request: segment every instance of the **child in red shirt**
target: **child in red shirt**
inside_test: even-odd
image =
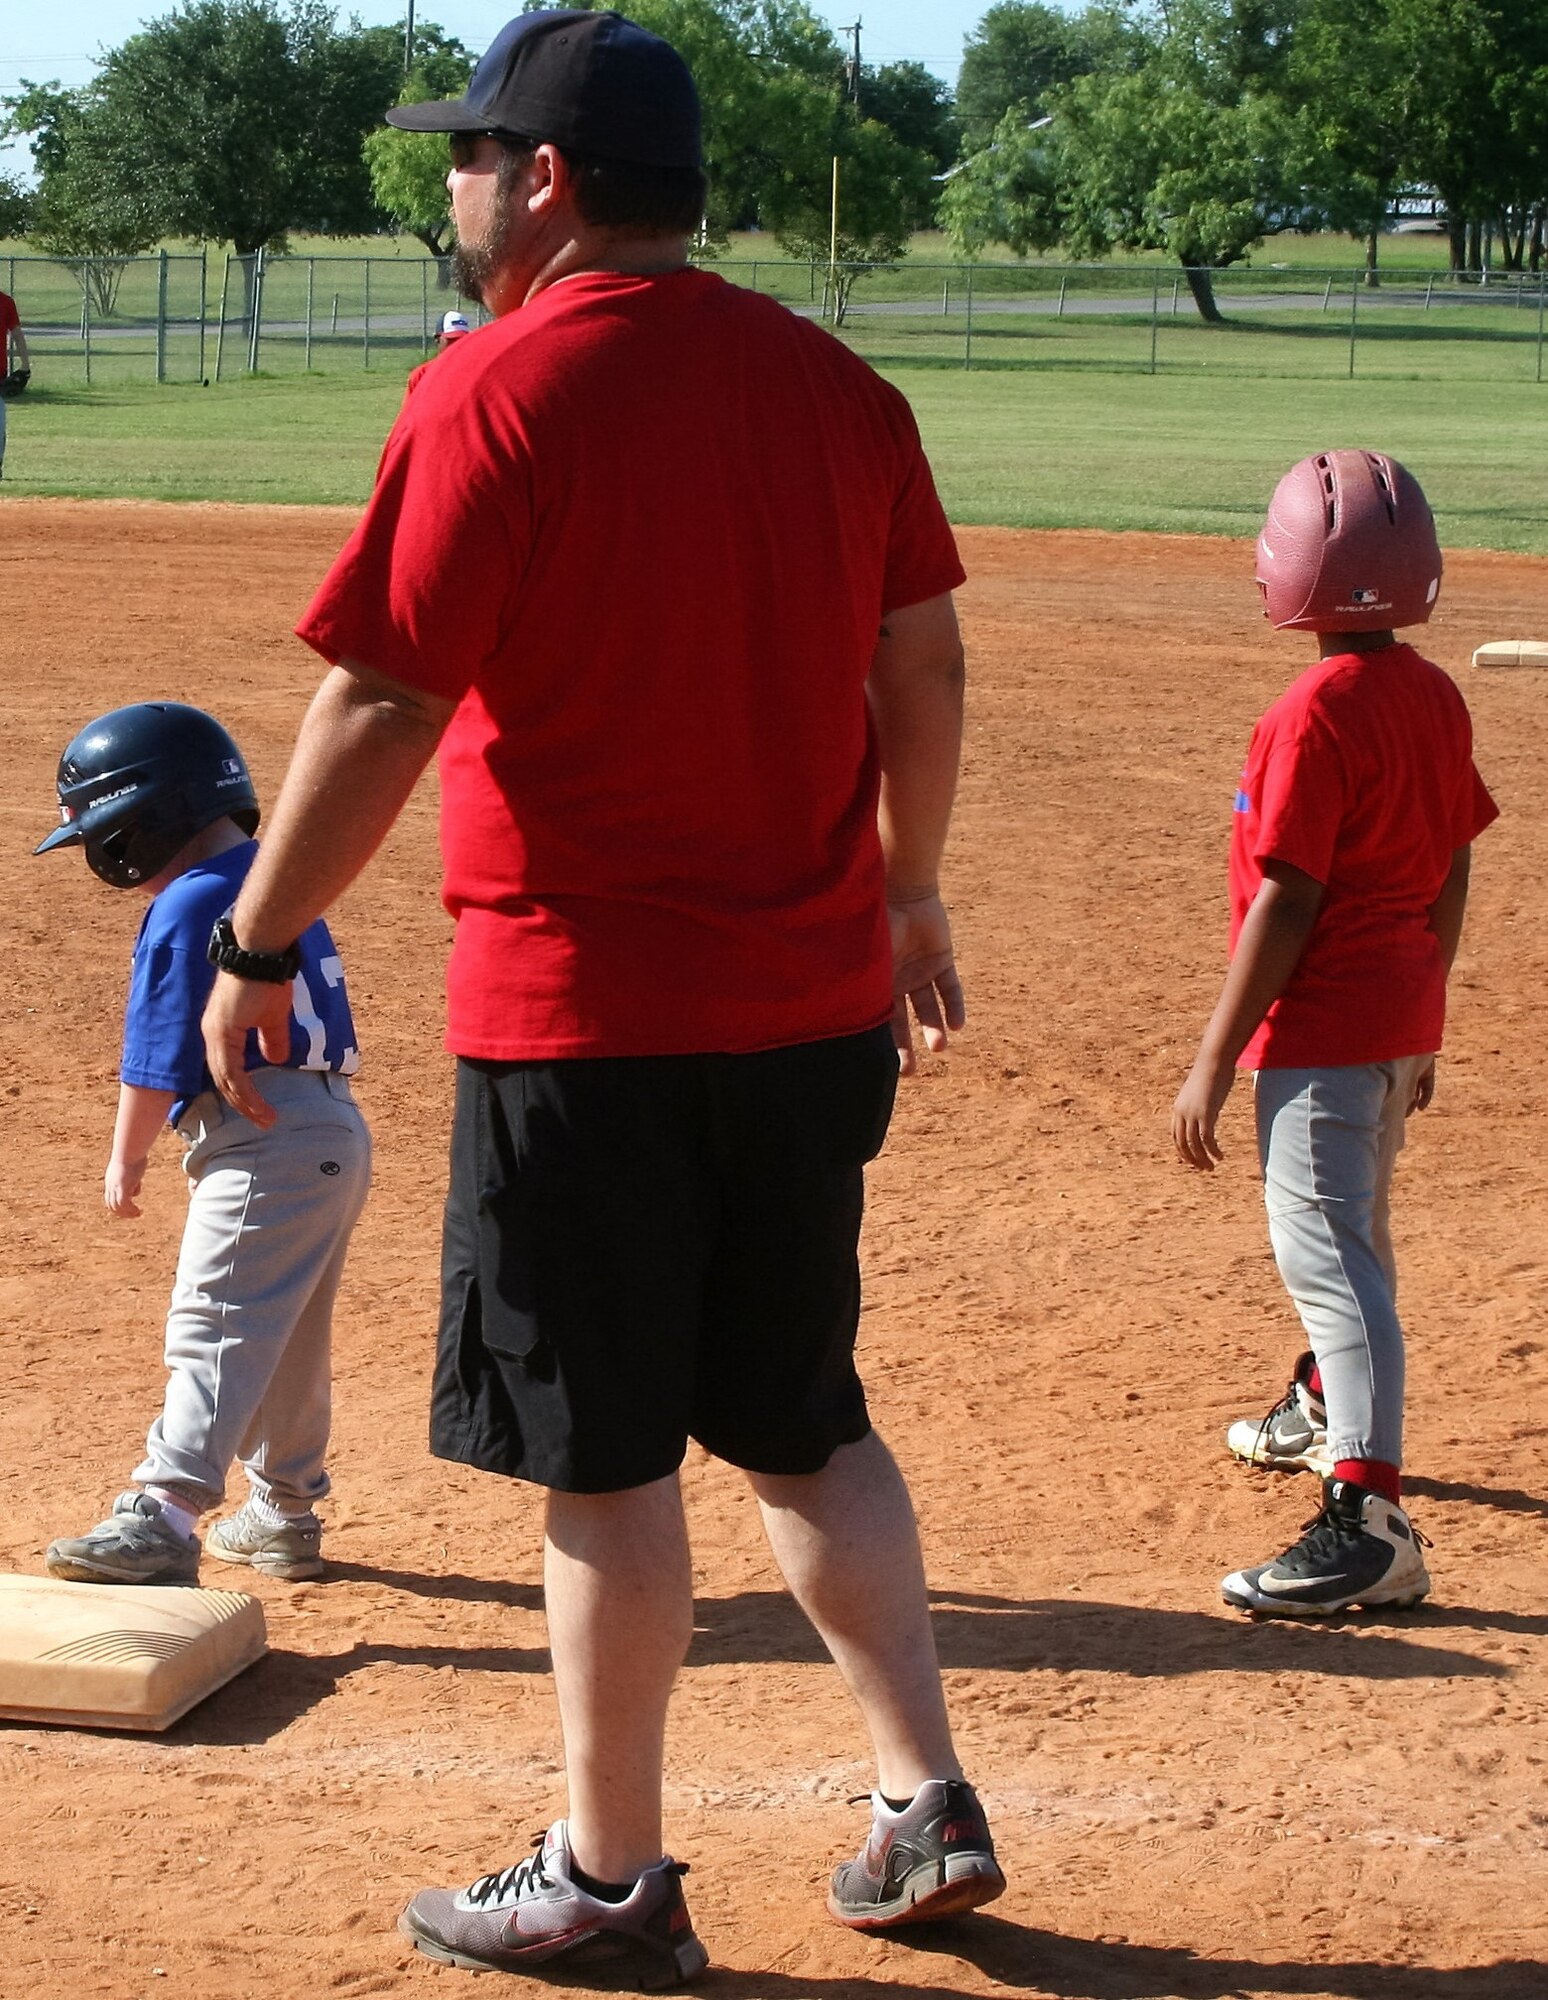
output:
[[[1278,485],[1258,547],[1258,579],[1273,626],[1315,633],[1321,657],[1257,723],[1237,799],[1231,855],[1232,966],[1173,1115],[1173,1141],[1186,1164],[1208,1170],[1220,1156],[1215,1124],[1238,1066],[1254,1071],[1255,1110],[1273,1254],[1310,1341],[1283,1401],[1260,1423],[1233,1424],[1226,1440],[1237,1457],[1279,1470],[1313,1469],[1324,1475],[1323,1511],[1286,1554],[1223,1579],[1226,1602],[1261,1614],[1330,1615],[1356,1604],[1413,1604],[1431,1588],[1417,1536],[1399,1502],[1405,1358],[1388,1221],[1389,1188],[1408,1113],[1431,1102],[1449,971],[1461,935],[1471,842],[1498,814],[1473,765],[1468,709],[1450,677],[1395,638],[1394,628],[1429,619],[1442,567],[1430,510],[1413,476],[1384,455],[1343,449],[1302,461]]]

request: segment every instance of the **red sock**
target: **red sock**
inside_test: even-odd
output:
[[[1333,1479],[1349,1482],[1369,1491],[1377,1492],[1395,1506],[1401,1504],[1400,1470],[1397,1465],[1385,1461],[1344,1459],[1334,1463]]]
[[[1315,1364],[1307,1380],[1306,1387],[1313,1396],[1321,1399],[1323,1394],[1320,1368]]]

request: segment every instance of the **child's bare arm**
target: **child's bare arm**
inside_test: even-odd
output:
[[[111,1215],[123,1218],[137,1218],[142,1214],[137,1202],[151,1148],[175,1101],[174,1093],[121,1084],[111,1154],[104,1180],[104,1202]]]
[[[1428,913],[1429,926],[1440,941],[1448,974],[1453,964],[1460,941],[1468,893],[1470,870],[1470,845],[1464,845],[1454,851],[1446,881]]]
[[[1316,879],[1284,863],[1264,863],[1264,880],[1245,919],[1221,994],[1203,1037],[1192,1068],[1173,1108],[1173,1138],[1179,1156],[1190,1166],[1208,1170],[1223,1156],[1216,1138],[1216,1123],[1234,1080],[1236,1060],[1294,972],[1316,920],[1325,889]]]

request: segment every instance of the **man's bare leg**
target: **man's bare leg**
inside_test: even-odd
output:
[[[857,1443],[840,1447],[823,1470],[808,1476],[751,1476],[771,1546],[789,1587],[826,1644],[863,1713],[874,1745],[878,1768],[878,1788],[886,1797],[909,1800],[925,1780],[961,1778],[942,1690],[913,1508],[906,1487],[889,1451],[874,1432]]]
[[[661,1798],[665,1725],[670,1694],[692,1634],[692,1585],[688,1543],[678,1482],[675,1477],[604,1496],[549,1493],[545,1550],[545,1591],[550,1642],[565,1750],[572,1852],[582,1870],[601,1881],[628,1882],[661,1860],[663,1849]]]

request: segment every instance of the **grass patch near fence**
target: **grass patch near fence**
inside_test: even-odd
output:
[[[1298,456],[1330,444],[1381,445],[1410,464],[1430,492],[1446,544],[1548,554],[1548,490],[1540,474],[1548,422],[1548,384],[1470,381],[1346,380],[986,369],[911,366],[886,370],[914,403],[948,511],[956,522],[1246,535],[1255,532],[1274,480]],[[10,408],[11,432],[4,491],[9,494],[251,502],[359,504],[368,493],[383,438],[401,400],[402,374],[291,376],[219,385],[34,390]]]

